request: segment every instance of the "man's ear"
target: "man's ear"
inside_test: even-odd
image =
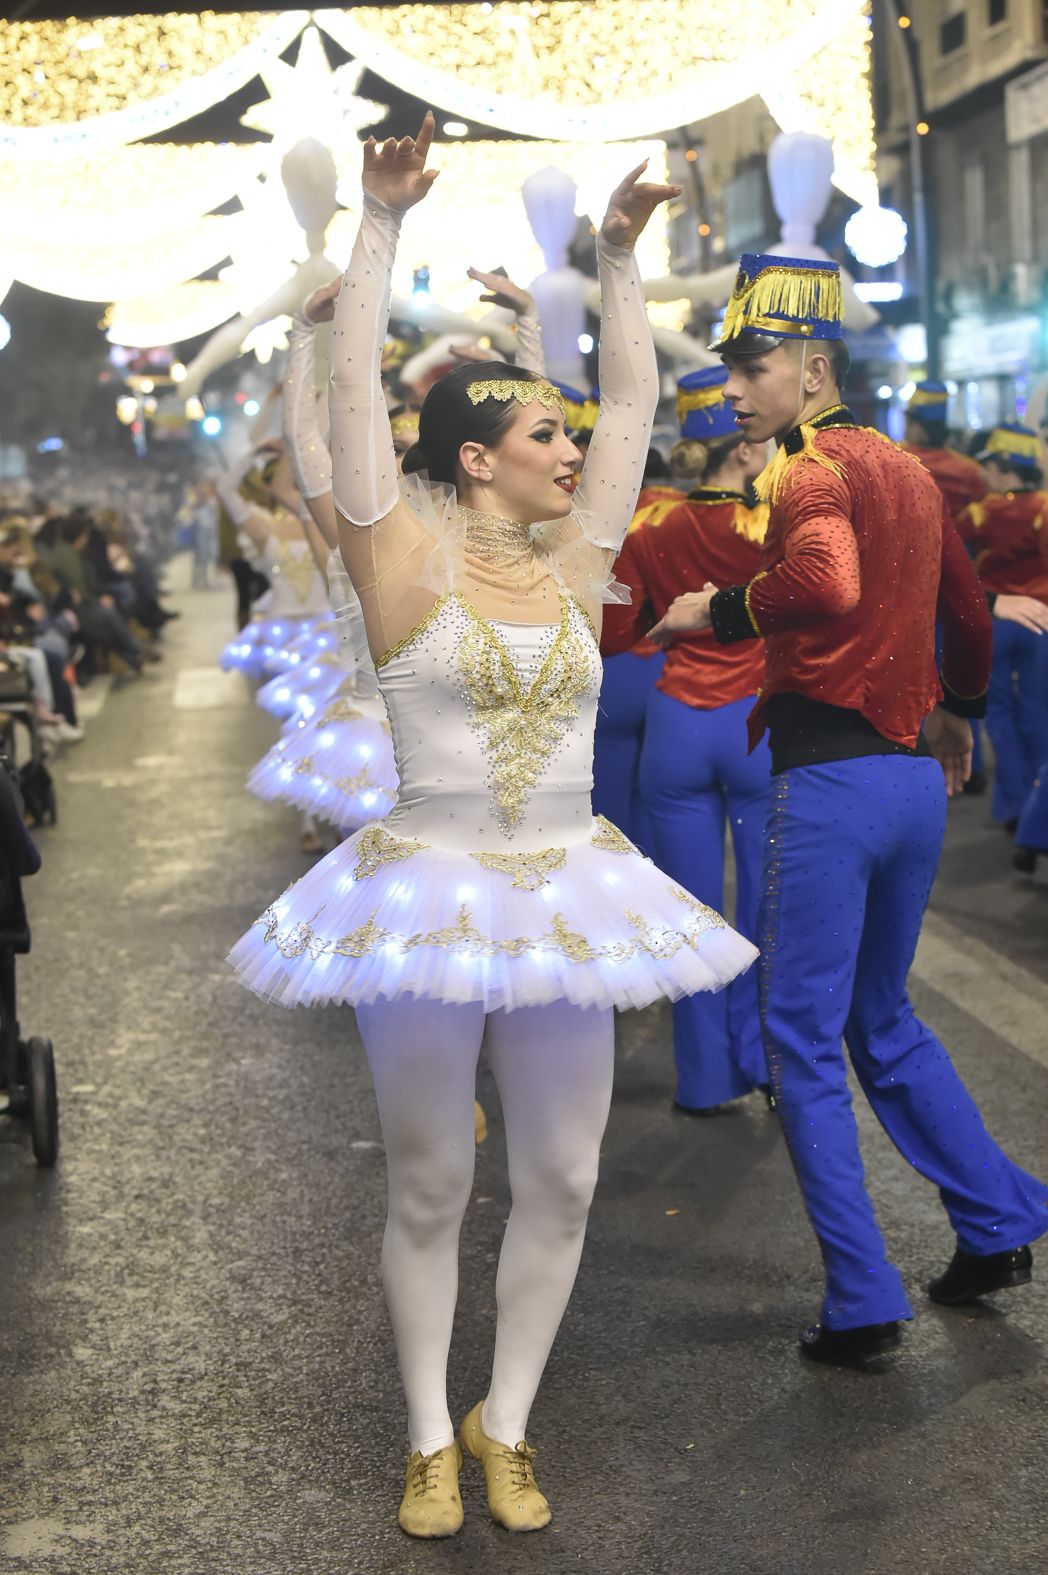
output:
[[[821,392],[832,379],[832,368],[830,359],[825,353],[818,351],[813,351],[807,359],[805,370],[805,385],[807,393],[812,394]]]

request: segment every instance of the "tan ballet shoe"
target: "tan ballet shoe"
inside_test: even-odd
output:
[[[467,1452],[482,1463],[486,1477],[489,1511],[493,1519],[509,1531],[528,1532],[543,1529],[552,1517],[550,1506],[536,1484],[532,1462],[535,1454],[522,1439],[514,1448],[492,1439],[484,1433],[481,1422],[483,1401],[466,1416],[461,1429],[462,1442]]]
[[[398,1515],[399,1526],[409,1535],[420,1538],[439,1538],[451,1536],[461,1530],[463,1523],[463,1510],[459,1486],[459,1475],[463,1459],[460,1445],[456,1442],[427,1456],[418,1451],[409,1456],[406,1467],[406,1484]]]

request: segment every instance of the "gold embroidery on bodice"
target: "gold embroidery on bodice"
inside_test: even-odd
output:
[[[572,626],[572,599],[561,595],[561,619],[551,647],[533,683],[525,692],[507,647],[495,629],[464,598],[457,598],[467,617],[467,627],[459,646],[458,663],[465,684],[473,723],[490,762],[490,781],[496,818],[505,830],[512,830],[521,822],[531,793],[579,710],[579,701],[593,682],[585,643]]]

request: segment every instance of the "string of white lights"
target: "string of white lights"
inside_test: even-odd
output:
[[[147,60],[140,41],[128,55],[123,82],[128,102],[120,108],[97,114],[94,104],[112,102],[113,83],[105,83],[109,95],[100,99],[100,89],[89,81],[65,84],[55,111],[65,118],[53,123],[25,123],[25,103],[30,102],[34,73],[15,75],[10,68],[17,29],[39,28],[39,34],[31,49],[44,63],[36,65],[34,72],[59,77],[69,70],[69,42],[63,35],[66,23],[30,24],[0,23],[0,57],[5,60],[6,87],[0,91],[0,103],[5,103],[4,120],[0,125],[0,155],[41,158],[83,154],[114,148],[182,123],[238,91],[292,43],[311,17],[308,10],[290,10],[263,21],[258,36],[230,57],[202,72],[179,79],[172,89],[136,102],[133,85],[145,76],[154,83],[163,79],[155,61]],[[151,23],[154,31],[182,19],[173,16],[98,20],[95,29],[124,25],[113,52],[119,62],[119,41],[131,24]],[[183,20],[199,29],[208,18],[191,12]]]

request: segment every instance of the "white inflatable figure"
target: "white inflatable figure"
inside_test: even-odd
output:
[[[834,157],[832,144],[827,138],[800,132],[778,135],[769,149],[768,168],[773,200],[781,224],[780,241],[766,249],[773,255],[826,260],[829,254],[815,241],[816,229],[831,199]],[[718,306],[727,303],[735,281],[738,266],[734,263],[701,275],[676,275],[644,282],[646,299],[661,301],[687,298],[694,304]],[[879,321],[879,314],[856,294],[852,276],[841,268],[845,328],[856,333],[866,331]],[[704,353],[700,359],[703,364],[716,359]],[[664,349],[667,342],[656,334],[656,342]],[[698,343],[689,336],[681,335],[693,345]]]
[[[522,195],[530,226],[543,254],[547,269],[528,286],[539,309],[547,373],[552,379],[577,387],[585,383],[587,375],[578,342],[585,329],[588,286],[586,276],[568,263],[568,250],[578,224],[575,209],[577,186],[570,176],[550,166],[528,177],[522,184]]]
[[[212,373],[240,354],[253,330],[279,316],[292,317],[304,299],[329,281],[345,263],[325,256],[326,233],[340,207],[336,194],[338,178],[334,159],[327,145],[309,136],[292,145],[281,161],[280,173],[289,206],[303,233],[306,257],[279,286],[255,306],[216,330],[187,368],[187,375],[178,389],[181,400],[197,394]],[[393,298],[391,317],[406,320],[434,332],[456,333],[472,341],[483,332],[504,352],[513,349],[512,313],[491,314],[479,323],[475,318],[447,310],[429,299]],[[326,383],[326,340],[317,346],[317,376]]]

